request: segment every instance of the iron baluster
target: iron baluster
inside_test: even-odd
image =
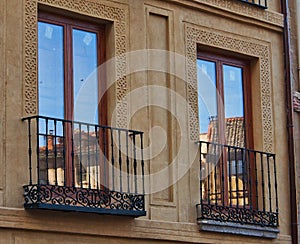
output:
[[[63,152],[63,161],[64,177],[64,181],[63,179],[64,183],[63,183],[65,187],[66,185],[66,176],[67,178],[66,169],[66,148],[65,150],[66,142],[66,128],[65,128],[66,126],[64,122],[62,123],[63,129],[63,142],[64,144],[62,152]]]
[[[219,162],[220,164],[220,157],[219,159],[220,155],[218,154],[215,155],[218,157],[214,157],[214,189],[215,187],[214,192],[215,204],[218,205],[217,197],[218,191],[217,179],[217,175],[218,167],[220,167]],[[219,150],[217,151],[217,145],[215,144],[213,144],[214,148],[214,152],[220,152],[219,151]]]
[[[253,194],[252,190],[253,192],[252,181],[252,174],[251,170],[252,172],[251,165],[251,154],[249,150],[247,150],[246,165],[247,163],[248,169],[246,176],[247,174],[247,182],[249,182],[246,187],[247,187],[247,194],[248,192],[247,196],[249,197],[248,202],[248,206],[249,204],[250,208],[252,208],[253,202],[253,195],[251,194]]]
[[[91,169],[90,154],[90,128],[88,124],[87,126],[87,150],[88,156],[87,161],[88,159],[88,169],[87,167],[86,172],[88,175],[88,185],[90,190],[91,188]]]
[[[202,187],[203,181],[203,172],[202,157],[203,156],[202,153],[202,142],[199,142],[200,158],[200,179],[199,184],[200,182],[200,202],[202,205],[203,201],[203,185]]]
[[[237,208],[239,205],[239,189],[238,174],[238,169],[237,154],[237,150],[239,149],[235,148],[234,154],[235,170],[235,175],[236,187],[235,192],[236,190],[236,196]]]
[[[231,155],[231,149],[232,148],[228,147],[228,169],[229,185],[229,205],[232,206],[232,178],[231,180],[232,176],[231,178],[232,174],[232,170],[231,157],[230,153]]]
[[[126,165],[127,169],[126,167],[127,171],[127,189],[129,193],[130,191],[130,172],[129,157],[129,133],[130,132],[126,131]]]
[[[40,178],[40,164],[39,149],[40,151],[39,146],[40,148],[39,141],[39,132],[40,134],[39,127],[39,122],[40,122],[38,117],[36,117],[37,135],[36,133],[37,137],[37,146],[36,151],[37,149],[36,153],[37,151],[37,172],[38,184],[40,184],[41,183]]]
[[[136,151],[136,134],[134,133],[132,134],[133,138],[133,149],[134,165],[134,181],[135,189],[135,193],[137,193],[137,166]]]
[[[83,180],[82,176],[83,176],[82,166],[83,162],[82,157],[82,126],[83,125],[79,124],[79,161],[80,159],[79,166],[79,171],[80,185],[82,189],[83,185]]]
[[[96,178],[97,184],[96,182],[97,186],[96,184],[97,189],[99,189],[99,167],[100,169],[98,154],[98,146],[99,144],[100,146],[99,141],[98,126],[95,125],[95,137],[96,135],[95,142],[95,146],[94,144],[95,150],[95,158],[96,174]]]
[[[264,177],[264,173],[263,158],[263,154],[260,154],[261,160],[261,169],[262,185],[262,195],[263,211],[265,211],[266,210],[265,205],[265,186]]]
[[[255,207],[258,208],[258,197],[259,199],[258,194],[258,178],[257,163],[257,154],[258,153],[254,152],[254,159],[255,175],[255,195],[256,193],[255,198]]]
[[[274,177],[275,193],[275,198],[276,204],[275,202],[276,206],[276,213],[278,213],[278,198],[277,183],[277,179],[276,164],[275,155],[273,155],[274,171]]]
[[[210,187],[211,183],[211,178],[212,168],[213,166],[211,165],[212,155],[214,154],[210,154],[213,152],[210,152],[209,144],[208,143],[204,143],[206,144],[207,157],[205,158],[207,158],[206,162],[208,167],[208,175],[207,179],[208,185],[208,191],[207,196],[208,204],[212,203],[211,202],[211,191]]]
[[[53,136],[54,140],[54,166],[55,180],[55,184],[57,187],[58,183],[57,170],[57,144],[56,140],[57,136],[57,122],[58,121],[54,120],[54,138]]]
[[[121,147],[121,132],[122,131],[118,130],[118,141],[119,145],[118,143],[119,150],[118,148],[119,158],[119,176],[120,186],[120,190],[122,193],[122,162]]]
[[[45,134],[46,142],[45,154],[46,159],[45,157],[46,167],[46,183],[48,186],[49,182],[49,174],[48,176],[49,167],[48,163],[49,151],[48,145],[49,141],[47,140],[49,140],[48,135],[48,119],[45,120],[46,126],[46,131],[45,129],[46,135]]]
[[[225,179],[225,165],[226,167],[225,162],[226,158],[224,154],[224,149],[223,145],[220,146],[221,152],[220,150],[221,156],[221,163],[220,168],[221,172],[220,183],[221,187],[220,191],[221,189],[220,195],[221,193],[221,199],[220,199],[222,204],[225,205],[225,190],[226,186]]]
[[[113,129],[110,130],[111,134],[111,159],[112,163],[111,161],[112,165],[112,187],[114,191],[115,189],[115,181],[114,162],[115,164],[114,159],[114,146],[113,133]]]
[[[74,155],[75,154],[74,151],[74,125],[75,124],[71,123],[71,157],[72,173],[72,185],[74,188],[75,184],[75,170]]]
[[[246,174],[246,166],[245,168],[246,160],[246,151],[243,149],[241,149],[242,163],[242,184],[243,190],[242,188],[243,193],[242,191],[243,199],[243,206],[245,209],[246,205],[246,181],[247,183]]]
[[[31,186],[32,182],[32,152],[31,137],[31,119],[28,119],[28,143],[29,149],[28,147],[29,163],[29,183]]]
[[[273,212],[272,211],[272,197],[271,186],[270,171],[270,163],[269,161],[270,155],[267,155],[267,167],[268,181],[268,185],[269,201],[269,211]]]
[[[103,146],[103,174],[101,175],[105,175],[103,181],[104,187],[107,187],[108,189],[107,180],[106,182],[107,176],[106,178],[107,170],[107,166],[106,168],[107,162],[107,153],[106,148],[107,150],[106,137],[107,137],[106,134],[106,130],[103,126],[102,128]]]
[[[145,194],[145,188],[144,175],[145,171],[144,173],[144,163],[143,148],[143,133],[140,133],[141,147],[141,159],[142,175],[142,188],[143,192],[141,193]]]

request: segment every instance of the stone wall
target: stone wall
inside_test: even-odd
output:
[[[231,243],[237,241],[244,243],[272,242],[271,240],[235,235],[225,235],[199,231],[196,219],[196,205],[199,201],[199,161],[198,148],[195,142],[198,138],[197,78],[195,62],[198,46],[201,50],[214,51],[226,55],[247,58],[251,63],[251,72],[252,106],[255,149],[268,152],[275,153],[278,164],[279,221],[280,225],[277,243],[290,243],[290,222],[288,180],[286,117],[285,110],[282,30],[283,22],[279,1],[269,1],[269,8],[265,10],[234,0],[191,0],[187,1],[123,0],[107,1],[99,0],[5,0],[0,2],[0,200],[0,242],[38,243],[40,239],[58,242],[91,242],[108,241],[112,243],[128,242],[132,241],[150,243],[157,241],[207,243]],[[20,118],[37,114],[38,109],[37,60],[37,17],[39,8],[50,9],[71,15],[79,14],[91,17],[107,26],[107,59],[115,64],[108,67],[108,121],[114,126],[145,131],[146,171],[150,176],[147,185],[146,206],[147,216],[136,219],[118,216],[101,216],[96,214],[53,212],[45,210],[27,211],[23,209],[23,191],[22,186],[28,183],[28,170],[27,125]]]

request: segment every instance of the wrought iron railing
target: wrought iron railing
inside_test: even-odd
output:
[[[36,208],[57,209],[75,211],[94,212],[106,214],[114,214],[134,216],[145,216],[144,197],[145,188],[144,181],[143,136],[143,132],[79,122],[40,116],[35,116],[22,119],[28,123],[29,184],[24,186],[25,208]]]
[[[263,8],[266,8],[264,9],[268,8],[267,0],[237,0],[239,1],[247,3]]]
[[[274,227],[278,227],[278,204],[277,183],[275,154],[267,153],[238,147],[219,144],[210,142],[200,141],[199,146],[201,158],[200,163],[200,204],[197,205],[198,216],[198,220],[211,220],[225,222],[233,222],[243,224],[251,224],[263,226]]]

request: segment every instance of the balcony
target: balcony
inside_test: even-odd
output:
[[[197,205],[198,219],[198,223],[207,223],[212,222],[217,224],[224,223],[235,228],[239,226],[254,226],[254,230],[260,228],[265,232],[265,227],[273,229],[278,227],[278,203],[277,184],[275,154],[273,154],[232,146],[224,145],[210,142],[200,141],[199,148],[201,157],[200,164],[200,204]],[[271,238],[275,237],[272,233]]]
[[[145,215],[144,180],[143,137],[143,132],[122,129],[98,125],[39,116],[35,116],[22,119],[28,123],[28,154],[29,184],[24,186],[25,209],[48,209],[68,211],[91,212],[102,214],[123,215],[136,217]]]
[[[268,0],[239,0],[239,1],[251,4],[252,5],[253,5],[266,9],[268,8],[267,1]]]

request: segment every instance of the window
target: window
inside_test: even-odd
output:
[[[74,19],[65,16],[76,16],[66,11],[64,16],[41,12],[38,19],[38,87],[39,115],[23,118],[28,124],[29,183],[24,188],[25,208],[51,209],[69,211],[96,212],[94,213],[133,216],[142,216],[146,215],[144,198],[145,188],[144,178],[143,139],[143,132],[112,127],[107,125],[107,112],[105,90],[105,70],[97,68],[105,61],[105,25],[99,24],[100,20],[78,15]],[[47,8],[51,13],[56,10]]]
[[[252,148],[251,131],[251,109],[249,108],[251,93],[250,87],[248,85],[248,69],[247,62],[245,62],[220,56],[202,53],[198,55],[197,65],[198,67],[198,97],[199,111],[200,133],[200,138],[205,141],[244,148]],[[248,203],[248,199],[246,186],[242,186],[243,177],[247,177],[246,166],[243,164],[241,152],[233,159],[222,157],[229,152],[220,152],[222,158],[218,159],[218,164],[216,170],[216,181],[210,187],[211,192],[207,197],[216,201],[221,201],[223,197],[227,201],[231,201],[238,204]],[[232,188],[223,193],[226,195],[222,196],[221,188],[228,189],[228,184],[224,180],[224,187],[220,181],[223,176],[233,182],[240,184],[240,189]],[[239,197],[240,203],[236,202]],[[232,194],[230,199],[228,194]]]
[[[104,87],[103,75],[99,73],[98,66],[104,62],[105,56],[105,26],[88,23],[45,13],[40,13],[38,25],[38,61],[39,115],[51,117],[51,118],[105,125],[106,123],[106,110],[99,102],[101,91]],[[77,128],[71,128],[71,124],[56,123],[54,127],[54,121],[47,121],[48,125],[41,120],[39,129],[47,134],[51,129],[51,135],[56,129],[55,138],[53,141],[53,135],[47,136],[47,143],[45,137],[41,136],[40,141],[41,146],[48,144],[48,148],[54,148],[54,142],[57,148],[65,149],[66,159],[66,169],[58,168],[58,172],[53,172],[56,167],[45,172],[46,167],[41,167],[41,180],[48,178],[53,183],[58,180],[62,183],[65,180],[67,185],[72,185],[74,180],[76,186],[83,186],[90,185],[96,188],[96,178],[100,178],[100,171],[98,177],[94,173],[92,179],[88,179],[85,171],[89,171],[95,172],[95,164],[84,165],[82,162],[86,162],[95,161],[95,153],[91,148],[95,149],[95,141],[96,131],[86,126],[77,126]],[[80,158],[75,153],[74,159],[71,158],[76,150],[72,152],[71,146],[72,142],[76,146],[76,142],[87,145],[80,147],[81,151],[87,152],[88,148],[87,144],[89,143],[90,150],[90,154],[82,153]],[[74,164],[75,170],[75,175],[74,179],[70,176],[74,170],[72,164]],[[62,157],[56,163],[62,166]],[[89,156],[89,160],[84,158]],[[66,146],[63,147],[64,142]]]
[[[274,227],[278,225],[278,209],[276,183],[276,176],[275,155],[253,150],[251,93],[250,78],[250,63],[246,60],[242,60],[204,52],[200,51],[198,55],[197,64],[199,124],[199,139],[201,179],[200,186],[200,219],[208,219],[220,221],[227,221],[248,224],[257,224]]]
[[[38,26],[38,60],[39,113],[40,115],[51,116],[58,118],[72,120],[78,120],[87,122],[105,124],[105,109],[100,110],[102,114],[98,113],[98,95],[104,84],[97,69],[100,64],[104,62],[105,56],[105,26],[92,24],[56,16],[40,12]],[[89,86],[89,97],[80,96],[80,90],[87,82]],[[91,114],[87,113],[92,110]]]
[[[243,147],[251,147],[251,139],[252,135],[251,130],[252,126],[251,121],[251,109],[250,105],[251,91],[249,84],[249,70],[247,62],[244,62],[219,56],[201,53],[198,56],[197,64],[198,68],[198,97],[199,111],[200,133],[209,137],[208,139],[215,142]]]
[[[238,0],[252,5],[253,5],[266,9],[268,6],[267,0]]]

